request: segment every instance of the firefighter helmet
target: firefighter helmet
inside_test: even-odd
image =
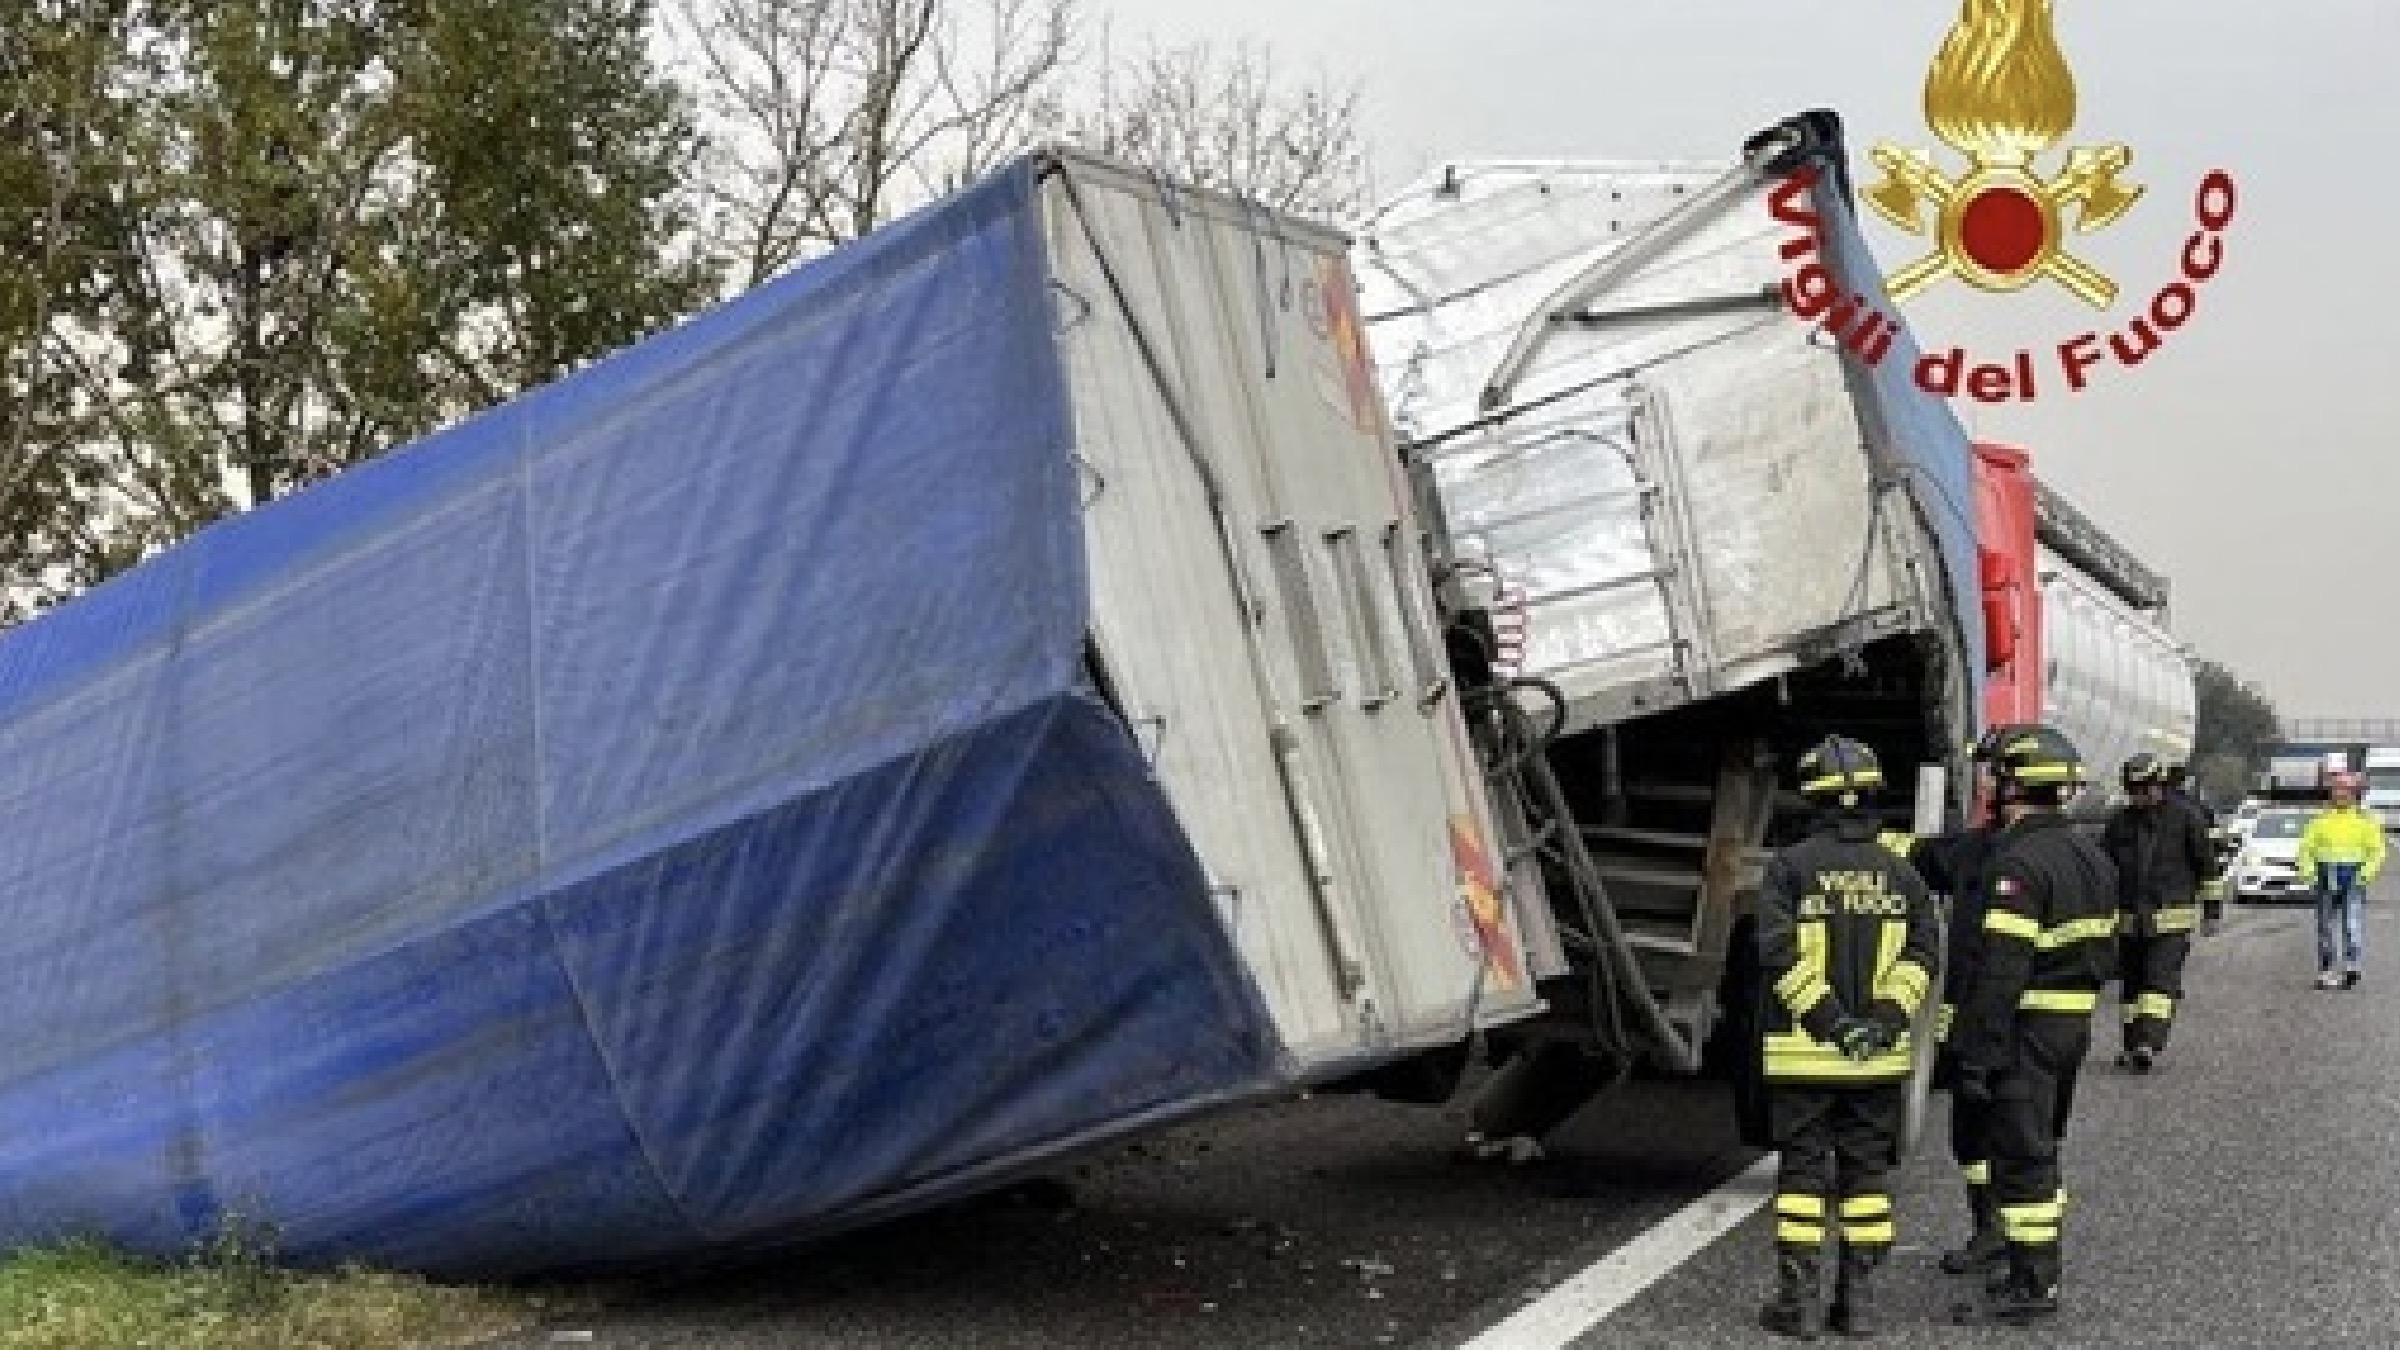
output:
[[[2154,786],[2165,786],[2170,782],[2169,769],[2158,757],[2147,752],[2140,752],[2127,759],[2121,767],[2121,783],[2128,790]]]
[[[1993,757],[1993,771],[2004,791],[2013,797],[2030,789],[2038,796],[2049,796],[2061,801],[2085,783],[2082,754],[2063,733],[2045,723],[2015,728],[2000,740]]]
[[[1797,766],[1800,793],[1813,800],[1838,800],[1845,805],[1855,805],[1860,794],[1884,787],[1884,780],[1878,759],[1869,747],[1860,742],[1839,736],[1830,736],[1800,756]]]
[[[2015,735],[2035,729],[2035,724],[2000,724],[1987,729],[1971,748],[1970,757],[1977,764],[1990,764],[1996,761],[2001,743]]]

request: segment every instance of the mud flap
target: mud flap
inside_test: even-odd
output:
[[[1912,1047],[1912,1068],[1906,1086],[1898,1144],[1899,1158],[1911,1157],[1925,1134],[1931,1112],[1931,1094],[1940,1048],[1936,1035],[1942,999],[1942,980],[1946,966],[1948,917],[1945,906],[1937,904],[1937,926],[1936,961],[1931,990],[1920,1006],[1910,1036]]]
[[[1935,959],[1926,996],[1919,1005],[1911,1032],[1912,1064],[1904,1098],[1901,1126],[1897,1143],[1899,1159],[1911,1158],[1925,1134],[1931,1113],[1931,1092],[1941,1049],[1937,1035],[1946,982],[1950,917],[1947,897],[1934,897]],[[1940,766],[1920,766],[1913,826],[1919,839],[1939,832],[1948,777]]]

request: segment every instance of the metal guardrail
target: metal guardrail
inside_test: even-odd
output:
[[[2359,742],[2373,744],[2400,744],[2400,718],[2286,717],[2280,720],[2285,740],[2302,742],[2315,741]]]

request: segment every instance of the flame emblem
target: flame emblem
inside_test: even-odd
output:
[[[1887,284],[1893,299],[1906,299],[1948,274],[1991,293],[2018,291],[2046,277],[2096,308],[2106,308],[2118,293],[2114,281],[2064,250],[2062,224],[2073,207],[2077,232],[2090,233],[2114,224],[2139,200],[2144,188],[2118,181],[2133,156],[2122,143],[2072,148],[2057,176],[2046,180],[2035,172],[2036,159],[2067,135],[2076,117],[2077,88],[2053,28],[2053,0],[1962,0],[1961,14],[1931,65],[1923,97],[1928,124],[1942,141],[1971,162],[1967,174],[1948,179],[1924,156],[1889,144],[1876,146],[1871,157],[1885,177],[1860,195],[1879,215],[1910,234],[1933,234],[1937,250],[1893,272]]]

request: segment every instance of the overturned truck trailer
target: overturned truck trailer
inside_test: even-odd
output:
[[[1342,238],[1075,155],[1049,154],[556,384],[203,533],[0,641],[0,942],[13,976],[0,985],[0,1246],[89,1231],[165,1255],[234,1216],[272,1225],[290,1255],[478,1275],[652,1260],[826,1232],[986,1186],[1076,1149],[1206,1108],[1399,1065],[1440,1079],[1470,1034],[1539,1006],[1419,548],[1423,531],[1366,362]]]
[[[1906,786],[1919,765],[1953,770],[1978,728],[1983,642],[1970,444],[1947,406],[1913,383],[1914,349],[1904,328],[1882,361],[1871,363],[1791,312],[1782,283],[1792,269],[1770,199],[1814,208],[1818,255],[1842,288],[1893,314],[1851,210],[1838,121],[1812,113],[1767,131],[1731,163],[1453,163],[1414,185],[1369,220],[1356,247],[1368,326],[1405,455],[1430,473],[1447,553],[1439,568],[1452,607],[1482,618],[1483,640],[1460,655],[1469,702],[1516,741],[1493,761],[1510,867],[1543,879],[1568,961],[1545,981],[1546,1014],[1491,1034],[1505,1065],[1477,1107],[1487,1133],[1540,1135],[1634,1066],[1696,1073],[1720,1050],[1749,1048],[1756,985],[1745,933],[1763,858],[1802,820],[1787,768],[1806,743],[1835,730],[1870,742],[1896,782],[1895,825],[1912,813]],[[1819,175],[1804,197],[1785,184],[1810,165]],[[1953,772],[1932,816],[1960,806]]]

